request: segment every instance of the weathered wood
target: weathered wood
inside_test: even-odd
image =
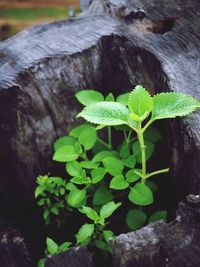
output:
[[[51,257],[46,259],[45,266],[46,267],[93,267],[92,258],[91,253],[85,248],[77,247],[73,247],[67,251]]]
[[[199,204],[200,196],[193,196],[192,204],[190,199],[190,205],[186,205],[182,202],[179,206],[176,219],[172,222],[167,224],[161,221],[150,224],[140,230],[131,233],[119,235],[116,240],[111,243],[113,248],[114,262],[114,267],[128,267],[132,266],[137,267],[141,266],[144,267],[159,267],[163,266],[172,267],[183,267],[181,266],[190,267],[198,267],[200,264],[200,232],[199,228],[200,208]],[[194,207],[191,206],[195,203]]]
[[[32,262],[31,261],[29,253],[28,253],[24,239],[20,233],[15,229],[7,224],[1,221],[0,226],[0,267],[29,267],[33,266]]]
[[[37,26],[24,31],[0,44],[0,137],[1,202],[5,204],[7,209],[14,210],[17,204],[21,207],[32,201],[36,176],[53,170],[51,157],[52,153],[52,142],[56,137],[65,133],[75,124],[75,117],[79,107],[74,100],[74,92],[80,89],[91,88],[103,91],[111,91],[116,95],[123,91],[130,90],[135,84],[142,84],[153,93],[168,90],[189,93],[200,99],[199,87],[200,81],[198,76],[199,70],[200,30],[199,1],[169,1],[165,2],[149,1],[121,1],[104,1],[109,14],[92,17],[87,17]],[[187,193],[200,193],[200,174],[199,169],[200,113],[197,112],[187,119],[177,120],[169,124],[168,143],[167,149],[172,156],[170,177],[175,180],[180,193],[180,199]],[[112,18],[110,14],[117,16]],[[3,193],[8,192],[6,197]]]

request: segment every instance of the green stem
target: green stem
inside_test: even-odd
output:
[[[98,138],[98,141],[104,145],[108,148],[110,148],[109,144],[108,144],[104,141],[102,139]]]
[[[141,125],[141,122],[139,122],[138,125],[138,129],[137,134],[140,146],[142,158],[142,176],[143,178],[141,179],[141,183],[145,184],[146,176],[146,155],[145,148],[146,148],[144,143],[144,139],[143,132],[144,132]]]
[[[110,150],[112,147],[112,137],[111,128],[112,127],[108,126],[108,143]]]
[[[163,169],[155,171],[146,175],[146,179],[153,176],[158,174],[165,173],[169,172],[169,168],[165,168],[167,169]]]
[[[144,127],[143,126],[142,132],[144,133],[147,128],[154,122],[154,119],[150,119]]]

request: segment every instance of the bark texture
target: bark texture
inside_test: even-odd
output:
[[[146,267],[180,267],[185,266],[198,267],[200,264],[200,253],[199,249],[200,241],[200,227],[199,223],[200,209],[199,203],[200,195],[195,196],[189,196],[189,205],[182,203],[180,203],[176,218],[175,220],[167,224],[161,221],[150,224],[140,230],[131,233],[119,235],[116,240],[112,242],[114,261],[114,266],[117,267],[132,267],[130,266],[139,267],[139,266]]]
[[[0,226],[0,267],[31,267],[33,266],[29,253],[28,253],[24,239],[20,233],[15,229],[7,224],[1,221]]]

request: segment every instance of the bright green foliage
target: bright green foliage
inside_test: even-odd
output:
[[[148,205],[153,203],[153,195],[151,191],[147,185],[141,183],[137,183],[131,190],[128,197],[130,201],[137,205],[142,205],[140,206]]]
[[[138,116],[139,118],[145,116],[144,118],[146,118],[153,108],[153,102],[152,98],[148,92],[141,86],[136,86],[135,90],[132,91],[129,96],[128,103],[129,108],[131,112]]]
[[[113,222],[116,223],[114,212],[119,209],[118,215],[125,211],[127,215],[125,221],[129,229],[134,230],[141,228],[145,223],[167,218],[167,211],[156,211],[150,215],[148,206],[154,203],[154,195],[158,189],[157,185],[150,178],[168,172],[168,168],[154,171],[150,171],[146,162],[152,158],[156,143],[161,140],[161,133],[151,125],[155,120],[186,115],[200,107],[200,103],[190,96],[176,93],[161,93],[152,97],[146,89],[141,86],[137,86],[132,92],[123,94],[115,98],[111,92],[105,97],[99,92],[92,90],[84,90],[77,93],[76,98],[85,106],[83,110],[78,116],[89,122],[76,127],[70,131],[69,135],[55,140],[53,160],[62,163],[66,163],[66,179],[44,175],[37,178],[37,186],[35,192],[38,205],[43,208],[43,217],[46,224],[55,223],[59,226],[64,223],[68,223],[68,216],[79,213],[81,218],[85,218],[84,224],[80,228],[75,237],[76,244],[83,246],[87,245],[94,246],[107,252],[111,252],[108,238],[114,238],[113,232],[107,229],[108,224],[112,230]],[[65,242],[60,246],[48,237],[47,242],[47,253],[52,255],[69,248],[70,242]],[[117,144],[112,139],[115,129],[117,132]],[[44,265],[44,258],[40,262],[40,267]],[[124,139],[119,136],[124,135]]]
[[[170,118],[174,118],[178,116],[185,116],[191,113],[200,107],[200,102],[195,99],[192,96],[179,93],[162,93],[155,95],[153,98],[153,104],[152,119],[154,120]]]
[[[92,104],[97,103],[104,100],[104,97],[100,92],[92,90],[84,90],[77,92],[76,95],[75,95],[78,101],[85,106]],[[106,101],[108,101],[107,99]]]
[[[128,109],[123,105],[119,103],[115,102],[99,102],[99,103],[87,106],[81,113],[79,113],[78,117],[81,117],[87,120],[88,122],[97,124],[108,125],[115,125],[128,124],[128,117],[127,119],[128,113]]]

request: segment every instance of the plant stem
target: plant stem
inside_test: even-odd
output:
[[[98,141],[104,145],[108,148],[110,148],[110,147],[106,142],[99,138],[98,137]]]
[[[110,150],[112,147],[112,139],[111,126],[108,126],[108,143]]]
[[[167,169],[163,169],[155,171],[146,175],[146,179],[153,176],[158,174],[165,173],[169,172],[169,168],[165,168]]]
[[[144,143],[144,139],[143,132],[144,132],[141,125],[141,122],[139,122],[138,125],[138,130],[137,134],[140,146],[142,158],[142,176],[143,178],[141,179],[141,183],[145,184],[146,176],[146,155],[145,148],[146,148]]]

